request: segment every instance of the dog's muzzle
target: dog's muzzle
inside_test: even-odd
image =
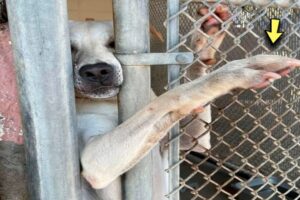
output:
[[[80,68],[75,75],[75,81],[76,95],[80,97],[85,97],[95,99],[100,99],[113,97],[117,95],[119,91],[119,88],[122,83],[123,79],[122,72],[118,67],[104,62],[93,64],[88,64],[80,67]]]

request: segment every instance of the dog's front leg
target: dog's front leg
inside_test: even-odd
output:
[[[139,161],[150,151],[176,122],[189,114],[196,109],[217,97],[226,93],[235,88],[241,88],[262,87],[267,85],[271,80],[281,78],[280,74],[285,74],[289,70],[300,65],[300,60],[291,59],[278,56],[256,56],[248,59],[239,60],[229,63],[222,68],[204,77],[199,78],[189,83],[182,85],[175,89],[164,94],[156,99],[143,109],[108,134],[96,136],[88,143],[83,152],[81,158],[83,169],[83,175],[91,184],[95,188],[102,188],[108,185],[112,181],[135,165]]]

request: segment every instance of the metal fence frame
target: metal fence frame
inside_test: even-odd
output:
[[[119,54],[129,54],[148,53],[150,49],[149,45],[149,17],[148,8],[149,0],[115,0],[113,1],[116,53]],[[150,66],[145,65],[141,66],[131,65],[123,66],[124,83],[119,94],[119,119],[120,123],[127,119],[140,109],[150,102],[151,98],[150,83]],[[153,161],[152,157],[157,153],[153,151],[140,162],[132,169],[126,173],[123,181],[124,185],[124,199],[152,199],[152,195],[154,194],[153,188],[152,171]]]
[[[73,81],[73,76],[67,16],[67,8],[66,1],[47,0],[47,1],[34,0],[30,1],[20,0],[6,0],[13,48],[15,69],[16,69],[19,89],[24,134],[26,161],[29,195],[30,199],[57,200],[64,200],[68,199],[77,200],[81,200],[80,188],[79,151],[77,145],[77,135],[75,129],[75,105]]]
[[[179,40],[178,29],[179,31],[179,22],[176,17],[168,23],[169,34],[168,45],[171,53],[152,53],[144,54],[150,50],[149,27],[149,0],[113,0],[114,14],[115,35],[116,45],[116,55],[120,60],[123,66],[124,77],[125,81],[119,96],[119,117],[121,122],[127,119],[133,114],[148,103],[151,99],[150,72],[150,65],[173,64],[168,67],[170,72],[169,77],[171,81],[179,76],[180,66],[177,64],[186,64],[191,62],[193,58],[192,53],[176,53],[176,49],[171,49]],[[159,147],[157,146],[138,164],[132,169],[124,175],[126,177],[124,183],[124,198],[129,200],[134,199],[153,199],[154,190],[153,189],[154,182],[152,177],[153,166],[155,166],[155,157],[159,157]],[[175,170],[170,171],[169,178],[169,191],[179,187],[179,167]],[[172,143],[172,148],[169,152],[169,163],[176,163],[179,159],[179,140],[176,144]],[[169,0],[169,12],[170,16],[179,10],[179,0]],[[179,127],[178,125],[171,130],[170,138],[175,137],[179,132]],[[171,198],[175,200],[180,198],[176,192]],[[134,10],[135,15],[131,15]],[[143,65],[138,65],[142,61]]]
[[[72,76],[72,67],[68,31],[66,1],[44,1],[34,0],[29,2],[24,0],[11,0],[7,3],[15,62],[18,79],[25,139],[29,192],[32,199],[54,200],[81,199],[80,190],[79,160],[75,122],[74,95]],[[123,57],[127,64],[124,68],[124,74],[125,82],[120,93],[120,101],[119,108],[121,121],[125,120],[150,101],[150,64],[158,64],[154,54],[144,54],[149,52],[149,19],[148,6],[149,0],[113,0],[117,56]],[[155,156],[158,152],[153,150],[145,159],[125,175],[125,199],[152,199],[153,191],[153,182],[151,170],[153,165],[151,157]],[[179,125],[172,129],[169,138],[172,142],[169,147],[169,192],[168,197],[173,200],[179,200],[179,180]],[[168,52],[176,52],[180,46],[178,13],[182,12],[179,6],[180,0],[168,0],[167,43]],[[180,75],[179,64],[189,63],[190,54],[172,54],[164,53],[155,56],[165,56],[164,64],[169,64],[169,83],[173,83]],[[285,1],[276,1],[278,6],[286,7],[292,5],[300,5],[287,0]],[[226,3],[243,4],[247,1],[218,1],[210,0],[205,3]],[[143,57],[143,67],[133,63]],[[273,1],[265,1],[260,6],[269,5]],[[263,1],[253,0],[252,3],[259,3]],[[132,15],[134,9],[136,15]],[[130,62],[126,58],[134,60]],[[172,84],[173,88],[177,84]],[[139,96],[134,95],[139,92]]]
[[[179,124],[175,124],[170,131],[169,136],[169,140],[172,140],[172,143],[169,143],[168,150],[168,160],[170,168],[168,171],[168,193],[167,197],[172,200],[180,200],[179,192],[173,192],[180,186],[179,182],[180,178],[180,169],[178,163],[180,159],[179,154],[180,144],[179,140],[180,130]],[[177,44],[178,44],[180,40],[179,35],[179,19],[176,15],[180,9],[180,0],[167,0],[167,18],[170,18],[167,22],[167,41],[166,48],[168,52],[177,52],[178,50]],[[171,83],[177,79],[180,75],[180,65],[168,65],[168,83]],[[180,83],[176,82],[178,83],[171,85],[169,89],[176,88]]]

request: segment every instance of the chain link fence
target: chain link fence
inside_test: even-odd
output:
[[[180,168],[180,186],[168,194],[180,193],[180,200],[210,200],[238,199],[242,200],[255,199],[300,199],[300,109],[299,105],[300,95],[300,81],[299,70],[295,70],[291,75],[276,82],[267,88],[258,90],[243,90],[235,91],[210,103],[211,115],[211,120],[206,120],[195,118],[190,121],[197,120],[205,127],[203,134],[209,133],[211,137],[211,149],[201,153],[193,153],[193,147],[189,150],[180,152],[181,156],[177,164]],[[217,52],[217,63],[212,66],[206,66],[195,53],[195,59],[193,64],[182,67],[182,72],[177,82],[189,81],[186,71],[193,65],[201,65],[209,71],[214,70],[231,61],[259,54],[276,54],[300,58],[300,4],[296,1],[286,1],[285,7],[279,7],[283,1],[261,1],[266,3],[262,6],[257,6],[251,1],[240,1],[240,5],[235,5],[230,1],[187,1],[181,1],[181,8],[175,17],[179,17],[180,23],[180,43],[173,49],[178,48],[182,51],[192,51],[190,42],[192,35],[195,31],[201,32],[201,23],[210,15],[214,15],[216,6],[222,3],[227,5],[232,16],[222,24],[220,31],[226,32],[226,38],[219,48],[214,47]],[[165,36],[166,10],[166,0],[150,0],[150,22]],[[281,29],[285,33],[277,45],[271,45],[264,31],[270,29],[270,18],[281,18]],[[163,92],[162,86],[167,82],[162,80],[162,75],[166,70],[162,67],[153,67],[154,86],[159,94]],[[152,51],[165,51],[165,45],[160,41],[152,40]],[[204,6],[209,8],[209,15],[199,16],[197,10]],[[202,32],[208,38],[208,44],[205,48],[212,47],[213,36],[209,36]],[[188,135],[184,126],[180,131],[181,136]]]

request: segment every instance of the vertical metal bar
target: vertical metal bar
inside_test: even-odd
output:
[[[69,40],[66,3],[64,0],[59,1],[55,0],[8,0],[7,4],[13,47],[15,66],[18,78],[18,82],[24,132],[27,164],[28,184],[30,199],[37,200],[64,200],[68,199],[77,200],[81,200],[80,193],[80,185],[79,164],[77,142],[75,131],[75,113],[72,66]]]
[[[122,54],[127,54],[144,53],[149,52],[149,9],[148,11],[149,4],[149,0],[113,0],[115,32],[116,52]],[[119,96],[119,118],[121,122],[127,119],[147,104],[150,102],[150,66],[123,66],[124,80]],[[131,170],[126,173],[124,180],[124,199],[129,200],[136,200],[140,199],[147,200],[151,200],[154,192],[152,186],[152,152]]]
[[[170,18],[175,15],[179,12],[180,7],[179,0],[167,0],[167,19],[169,19],[167,25],[167,49],[168,51],[172,48],[179,43],[179,17]],[[179,178],[180,174],[179,170],[179,166],[178,166],[169,171],[169,184],[168,182],[169,189],[169,195],[170,193],[169,199],[174,200],[179,200],[179,192],[172,193],[175,189],[179,187]],[[174,165],[179,162],[179,139],[176,139],[169,144],[168,154],[169,162],[169,166]],[[180,74],[180,65],[168,65],[168,80],[169,84],[178,78]],[[179,124],[176,124],[171,130],[169,134],[169,139],[175,138],[180,132]],[[179,85],[179,80],[178,83],[170,85],[170,89],[171,89]],[[172,52],[176,52],[176,50]]]

